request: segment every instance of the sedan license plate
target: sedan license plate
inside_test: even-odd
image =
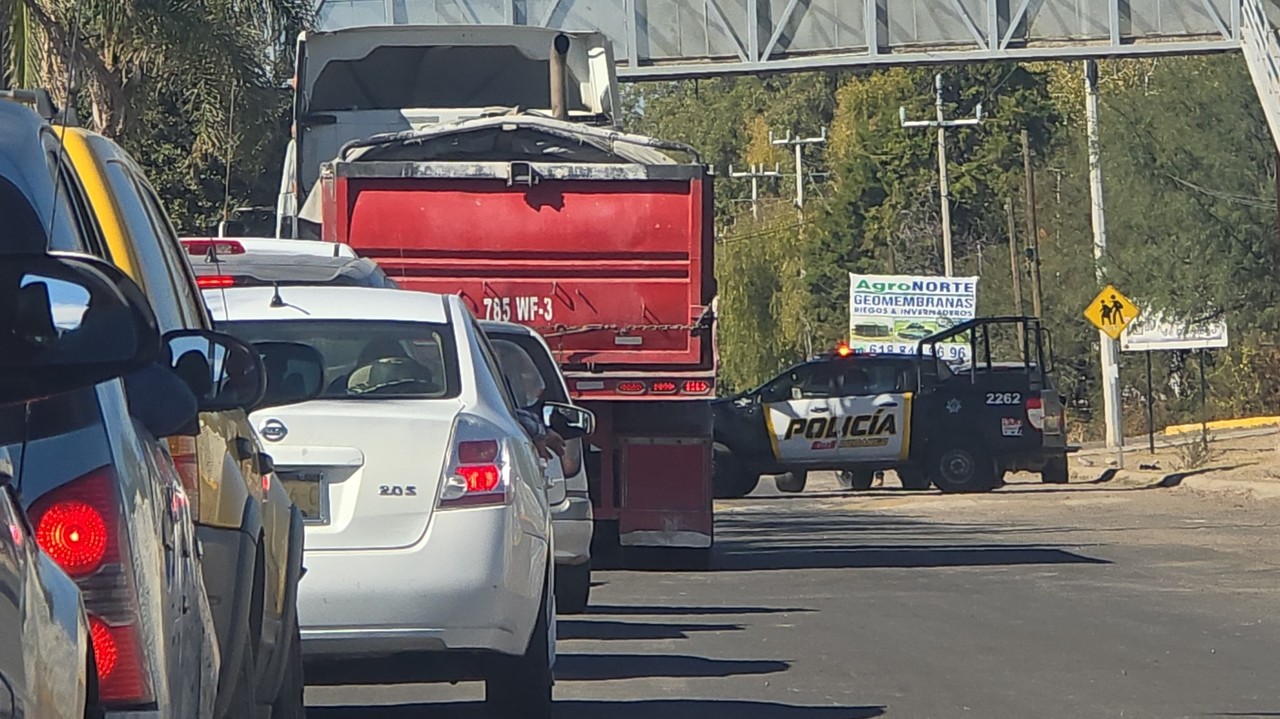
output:
[[[294,504],[298,507],[305,523],[318,524],[328,523],[328,504],[327,487],[320,473],[286,472],[279,472],[278,476]]]

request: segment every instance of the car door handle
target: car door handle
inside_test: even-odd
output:
[[[811,407],[809,411],[815,413],[825,413],[830,411],[828,407],[819,406],[817,407]]]
[[[899,406],[898,402],[890,400],[889,401],[877,402],[875,406],[884,408],[888,408],[895,407]]]

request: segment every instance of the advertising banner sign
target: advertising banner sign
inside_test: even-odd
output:
[[[941,277],[850,274],[850,347],[862,351],[892,353],[914,353],[920,339],[975,317],[978,277]],[[964,362],[968,360],[969,348],[966,338],[958,339],[937,345],[937,352],[946,362]]]

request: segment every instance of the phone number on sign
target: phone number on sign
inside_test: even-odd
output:
[[[858,348],[870,353],[901,354],[915,354],[917,347],[913,344],[881,343],[860,343]],[[969,347],[964,345],[937,344],[934,353],[946,362],[958,362],[967,360]]]

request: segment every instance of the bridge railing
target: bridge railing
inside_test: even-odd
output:
[[[1272,18],[1276,16],[1277,7],[1274,0],[1243,0],[1241,22],[1241,44],[1244,56],[1265,113],[1272,134],[1280,151],[1280,42]]]

